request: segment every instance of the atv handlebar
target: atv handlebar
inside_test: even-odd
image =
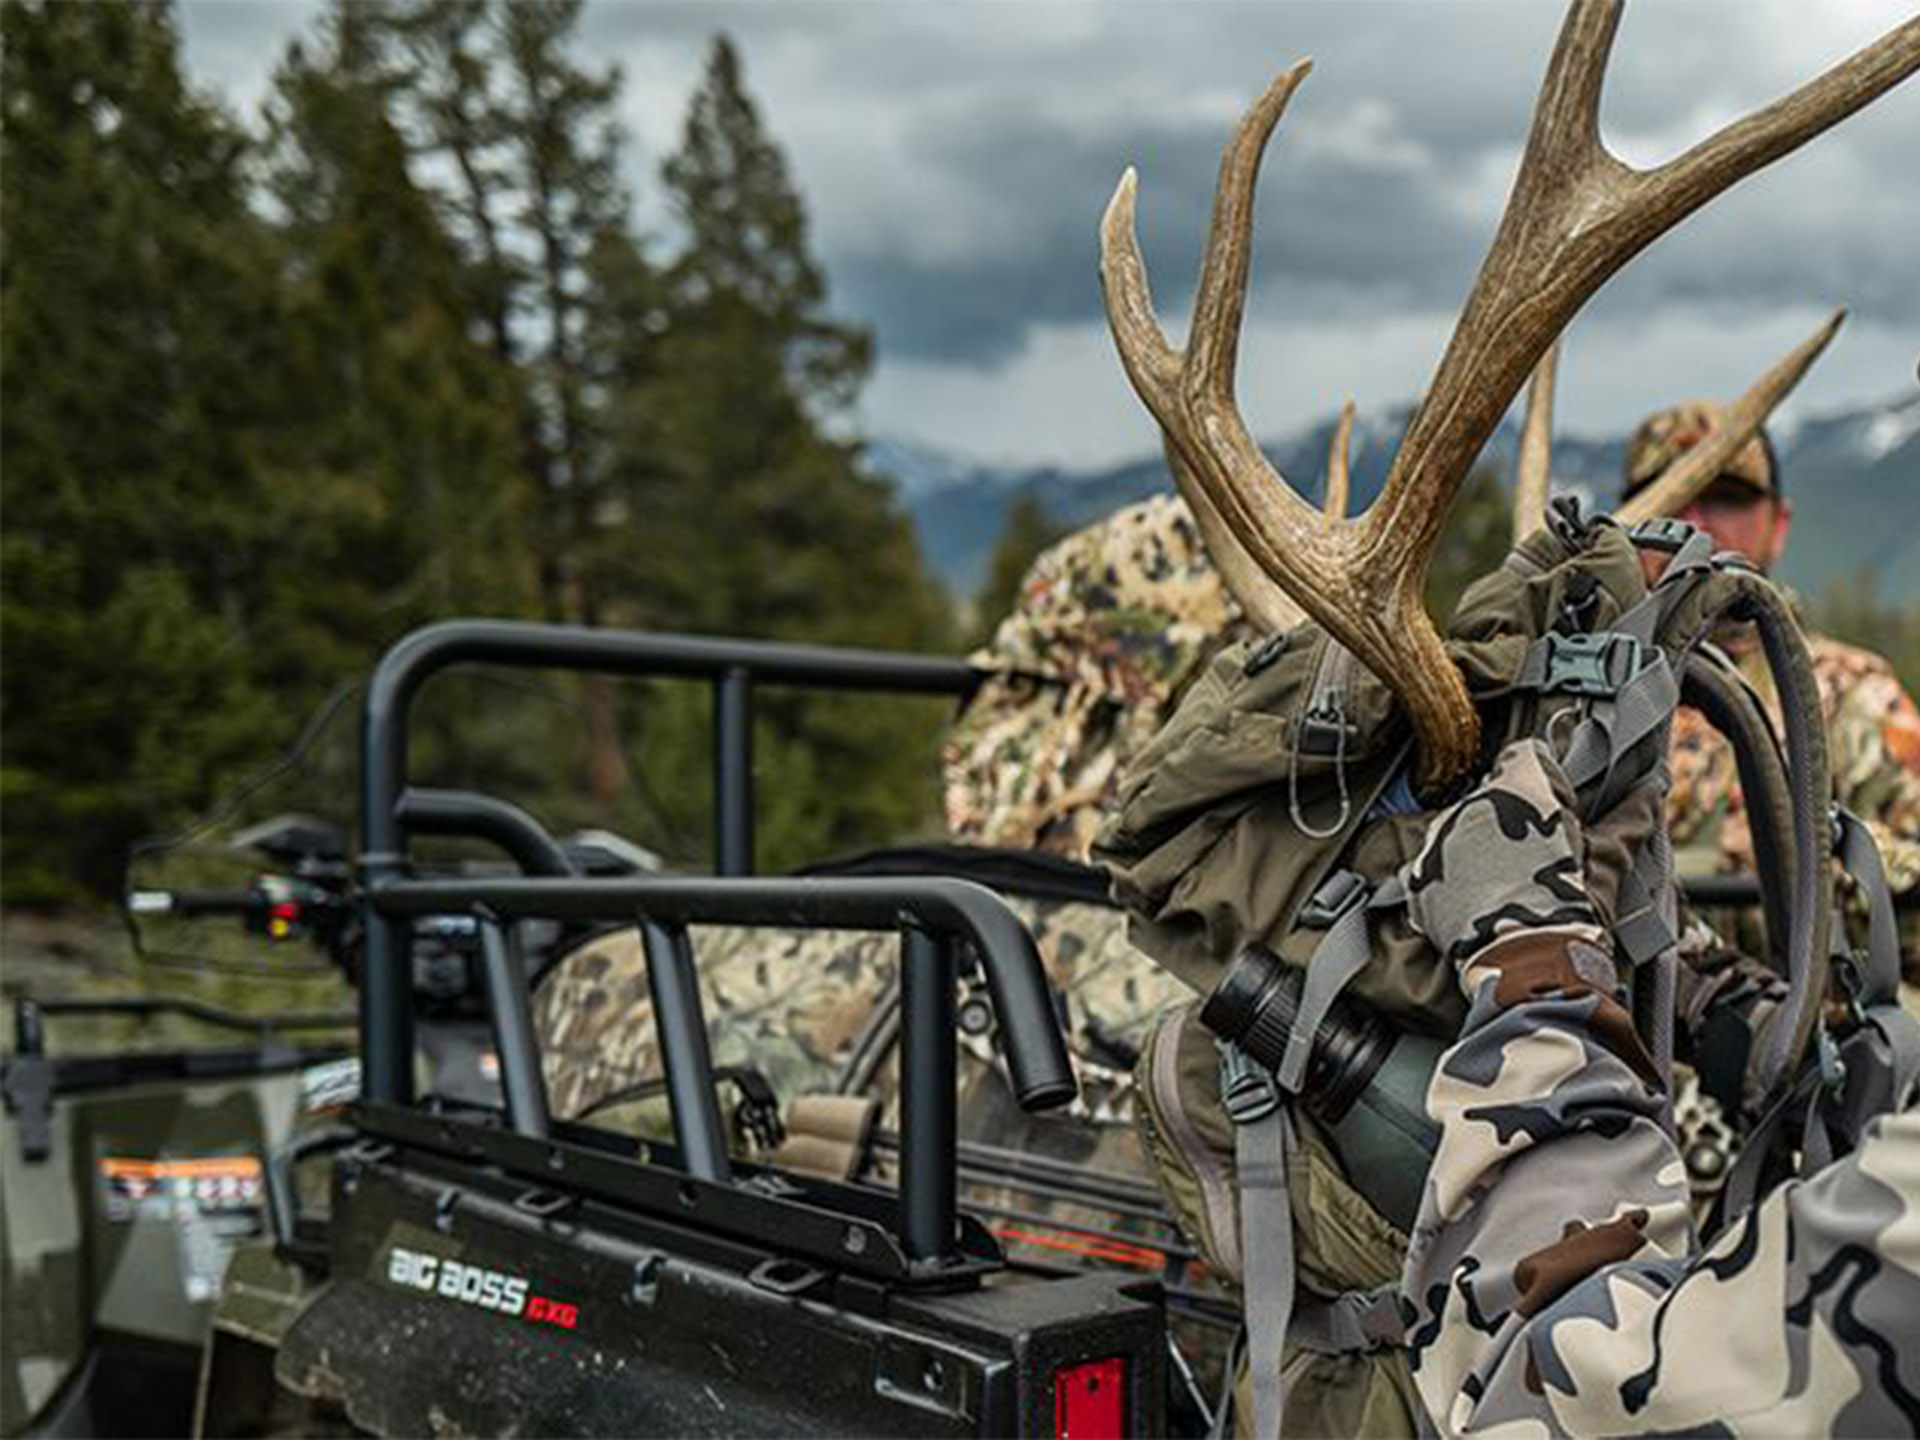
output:
[[[135,916],[172,916],[184,918],[218,916],[260,917],[265,915],[268,902],[264,895],[255,890],[235,891],[193,891],[138,890],[127,893],[125,904],[128,913]]]

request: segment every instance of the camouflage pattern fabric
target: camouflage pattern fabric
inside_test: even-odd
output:
[[[1661,1094],[1624,1009],[1608,988],[1588,980],[1571,944],[1542,947],[1539,934],[1504,938],[1474,959],[1464,975],[1472,1000],[1463,1038],[1443,1056],[1428,1102],[1442,1135],[1405,1275],[1416,1386],[1443,1433],[1611,1434],[1914,1434],[1920,1417],[1920,1114],[1911,1109],[1873,1121],[1859,1150],[1808,1181],[1783,1185],[1702,1252],[1696,1239],[1682,1158],[1660,1122]]]
[[[1645,420],[1630,439],[1626,459],[1626,495],[1630,495],[1664,473],[1679,457],[1724,423],[1726,409],[1714,401],[1693,401],[1661,411]],[[1735,479],[1764,494],[1778,495],[1777,479],[1762,441],[1757,435],[1748,441],[1721,471],[1723,477]]]
[[[837,931],[690,927],[716,1065],[747,1065],[763,1073],[785,1101],[800,1093],[828,1090],[851,1056],[853,1042],[897,964],[897,941],[891,935]],[[537,991],[532,1004],[552,1111],[558,1117],[577,1118],[617,1093],[662,1075],[639,932],[623,930],[599,937],[564,958]],[[665,1098],[645,1103],[641,1133],[667,1134]]]
[[[1178,694],[1219,649],[1252,633],[1210,563],[1185,500],[1157,495],[1059,541],[1037,559],[1023,580],[1018,604],[971,662],[993,672],[950,735],[943,751],[947,824],[954,838],[980,844],[1044,850],[1082,860],[1126,769],[1167,717]]]
[[[1470,1010],[1460,1039],[1442,1056],[1427,1101],[1442,1134],[1410,1245],[1403,1284],[1415,1381],[1432,1421],[1446,1434],[1913,1433],[1920,1407],[1920,1115],[1909,1111],[1875,1120],[1859,1150],[1808,1182],[1784,1185],[1703,1253],[1696,1240],[1686,1168],[1664,1123],[1665,1091],[1622,1001],[1609,940],[1586,920],[1556,928],[1462,926],[1447,910],[1412,912],[1455,957]],[[1578,910],[1591,871],[1574,857],[1600,850],[1564,808],[1548,762],[1508,749],[1490,779],[1458,808],[1513,822],[1472,832],[1445,814],[1434,824],[1439,866],[1478,886],[1487,909],[1510,915]],[[1471,934],[1493,937],[1478,949],[1456,943]],[[1621,831],[1617,811],[1592,828]],[[1537,902],[1543,885],[1557,905],[1549,912]]]
[[[715,1065],[747,1065],[763,1073],[783,1100],[834,1089],[853,1057],[855,1044],[898,966],[898,940],[890,934],[694,926],[690,932],[707,1009]],[[1068,1039],[1083,1079],[1079,1115],[1127,1123],[1132,1115],[1121,1082],[1154,1017],[1187,992],[1174,978],[1151,965],[1126,942],[1124,914],[1104,905],[1008,897],[1011,908],[1031,929],[1049,974],[1066,1007]],[[561,1118],[576,1118],[621,1091],[661,1075],[639,933],[625,929],[597,938],[564,958],[535,994],[534,1010],[552,1111]],[[649,1108],[660,1134],[666,1114],[663,1099]],[[968,1042],[990,1056],[984,1038]]]
[[[1639,848],[1657,825],[1658,785],[1650,780],[1634,787],[1602,823],[1583,830],[1574,814],[1572,790],[1544,741],[1526,740],[1507,745],[1475,791],[1435,818],[1407,875],[1407,905],[1410,922],[1454,965],[1507,934],[1556,927],[1598,942],[1611,918],[1612,901]]]
[[[1808,640],[1829,738],[1836,793],[1867,825],[1879,847],[1892,889],[1897,893],[1920,885],[1920,714],[1885,660],[1864,650],[1809,633]],[[1752,842],[1731,746],[1698,712],[1683,706],[1675,717],[1668,818],[1681,873],[1750,872],[1753,868]],[[1763,659],[1754,648],[1737,658],[1780,734],[1780,706]]]

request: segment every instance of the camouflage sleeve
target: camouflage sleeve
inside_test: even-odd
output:
[[[1767,1034],[1788,993],[1787,982],[1768,965],[1729,946],[1712,926],[1683,909],[1676,973],[1676,1022],[1679,1058],[1699,1072],[1711,1096],[1730,1118],[1755,1114],[1764,1101],[1758,1068],[1749,1061],[1765,1051]]]
[[[1782,1186],[1702,1253],[1697,1250],[1682,1159],[1661,1124],[1659,1081],[1616,994],[1610,956],[1563,931],[1503,936],[1467,964],[1463,979],[1472,998],[1463,1036],[1442,1058],[1428,1101],[1442,1134],[1405,1271],[1411,1358],[1423,1403],[1444,1433],[1712,1433],[1916,1433],[1920,1415],[1920,1115],[1911,1111],[1875,1121],[1857,1152],[1809,1181]]]

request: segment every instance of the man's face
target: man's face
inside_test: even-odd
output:
[[[1710,534],[1717,548],[1740,553],[1764,573],[1778,560],[1784,550],[1790,528],[1791,504],[1762,493],[1739,481],[1722,478],[1713,482],[1689,505],[1678,516]]]

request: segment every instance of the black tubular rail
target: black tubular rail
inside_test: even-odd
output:
[[[498,846],[528,875],[562,876],[575,873],[563,850],[547,831],[524,810],[498,798],[474,792],[410,787],[401,793],[393,808],[402,833],[462,837],[488,841]]]
[[[655,992],[657,1022],[677,1144],[688,1172],[700,1180],[726,1180],[728,1169],[697,990],[693,986],[684,926],[700,923],[894,931],[901,935],[903,984],[902,1131],[914,1138],[901,1157],[902,1246],[913,1260],[938,1264],[953,1254],[956,1238],[954,968],[960,944],[969,945],[985,972],[1017,1097],[1025,1109],[1040,1110],[1067,1103],[1076,1091],[1071,1065],[1054,1018],[1045,974],[1031,935],[996,894],[972,882],[943,878],[675,878],[621,879],[389,880],[367,893],[372,912],[387,919],[475,911],[492,919],[641,920]],[[501,1053],[502,1073],[538,1075],[530,1039]]]
[[[979,684],[980,675],[960,659],[828,647],[483,620],[458,620],[427,627],[405,636],[384,654],[367,687],[363,715],[362,878],[373,889],[405,872],[403,800],[408,784],[409,717],[413,698],[432,675],[457,664],[564,669],[636,676],[704,678],[715,686],[715,784],[717,867],[720,875],[750,874],[752,863],[751,726],[753,686],[758,682],[869,692],[965,696]],[[410,933],[390,916],[374,913],[367,917],[361,1002],[367,1099],[398,1104],[411,1102],[412,1013],[408,1002]],[[411,803],[413,828],[429,827],[441,813],[430,793],[423,804],[417,793]]]

